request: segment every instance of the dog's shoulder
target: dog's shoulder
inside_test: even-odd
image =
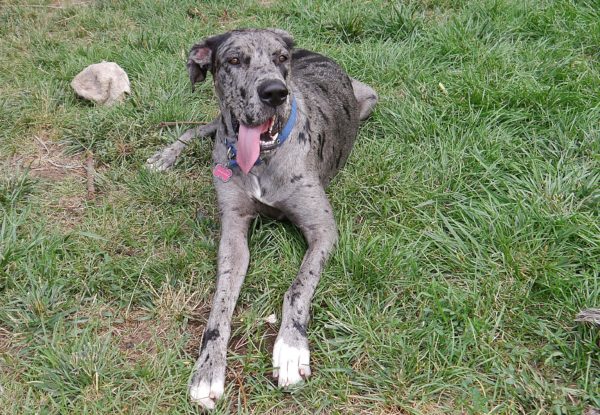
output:
[[[344,71],[333,59],[318,53],[304,49],[294,49],[292,53],[292,69],[295,74],[295,79],[302,78],[302,79],[323,78],[333,80],[339,79],[340,74],[347,75]]]
[[[318,64],[332,64],[338,66],[333,60],[319,53],[304,49],[295,48],[292,53],[292,61],[295,65],[300,66],[306,66]]]
[[[349,76],[340,65],[336,63],[333,59],[318,53],[304,49],[294,49],[292,53],[292,66],[293,82],[302,92],[306,100],[323,104],[327,102],[335,101],[339,103],[343,103],[347,106],[354,107],[356,103],[351,80]]]

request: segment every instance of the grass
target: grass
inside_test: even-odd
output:
[[[315,298],[310,329],[314,375],[308,384],[288,394],[276,389],[270,375],[270,352],[278,327],[262,320],[272,313],[280,314],[282,297],[299,266],[305,247],[300,233],[290,225],[259,219],[251,229],[251,266],[235,313],[226,394],[216,413],[578,414],[600,407],[600,331],[572,321],[579,309],[600,306],[600,3],[596,0],[468,0],[346,1],[335,2],[298,0],[268,1],[5,1],[0,6],[0,386],[0,412],[8,414],[48,413],[197,413],[186,396],[186,386],[206,319],[214,281],[218,218],[210,176],[210,141],[194,143],[173,171],[159,175],[142,169],[145,159],[183,131],[156,129],[158,122],[180,120],[209,121],[217,111],[209,81],[192,95],[183,63],[189,46],[203,37],[237,27],[280,27],[294,34],[297,44],[332,56],[353,76],[374,86],[382,98],[373,117],[364,126],[348,164],[328,189],[340,231],[340,243],[323,276]],[[133,93],[120,107],[100,108],[76,99],[68,83],[84,66],[103,60],[116,61],[129,73]],[[88,200],[81,165],[86,150],[93,151],[98,170],[96,199]]]

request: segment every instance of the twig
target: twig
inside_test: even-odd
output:
[[[243,383],[239,375],[234,371],[233,373],[237,382],[239,387],[239,391],[243,402],[243,408],[247,408],[247,396],[244,387]]]
[[[87,200],[93,200],[96,194],[95,190],[95,186],[94,179],[95,173],[93,153],[90,151],[88,151],[86,161],[85,168],[87,180]]]
[[[175,121],[173,122],[162,122],[158,124],[158,128],[162,128],[171,126],[186,125],[205,125],[208,123],[204,122],[184,121]]]
[[[595,309],[591,308],[589,309],[585,309],[579,312],[575,319],[576,322],[588,322],[600,326],[600,309]]]
[[[46,144],[36,135],[34,135],[34,137],[44,148],[47,154],[51,153],[50,152]]]
[[[54,162],[50,159],[45,160],[45,161],[55,167],[65,169],[73,169],[78,170],[83,168],[85,167],[81,164],[66,165],[62,165]]]

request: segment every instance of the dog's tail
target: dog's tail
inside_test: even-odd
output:
[[[354,94],[359,105],[359,119],[362,121],[366,120],[372,113],[376,104],[378,100],[378,96],[376,92],[369,86],[355,79],[351,78]]]

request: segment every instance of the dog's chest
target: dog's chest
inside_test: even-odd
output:
[[[261,184],[259,178],[251,173],[245,180],[245,186],[244,190],[249,196],[261,202],[261,203],[268,204],[266,196],[264,187],[261,188]]]
[[[240,183],[242,190],[248,197],[268,206],[274,206],[279,198],[284,195],[287,189],[281,187],[281,178],[272,172],[266,172],[259,168],[257,172],[250,172],[247,176],[243,176]]]

